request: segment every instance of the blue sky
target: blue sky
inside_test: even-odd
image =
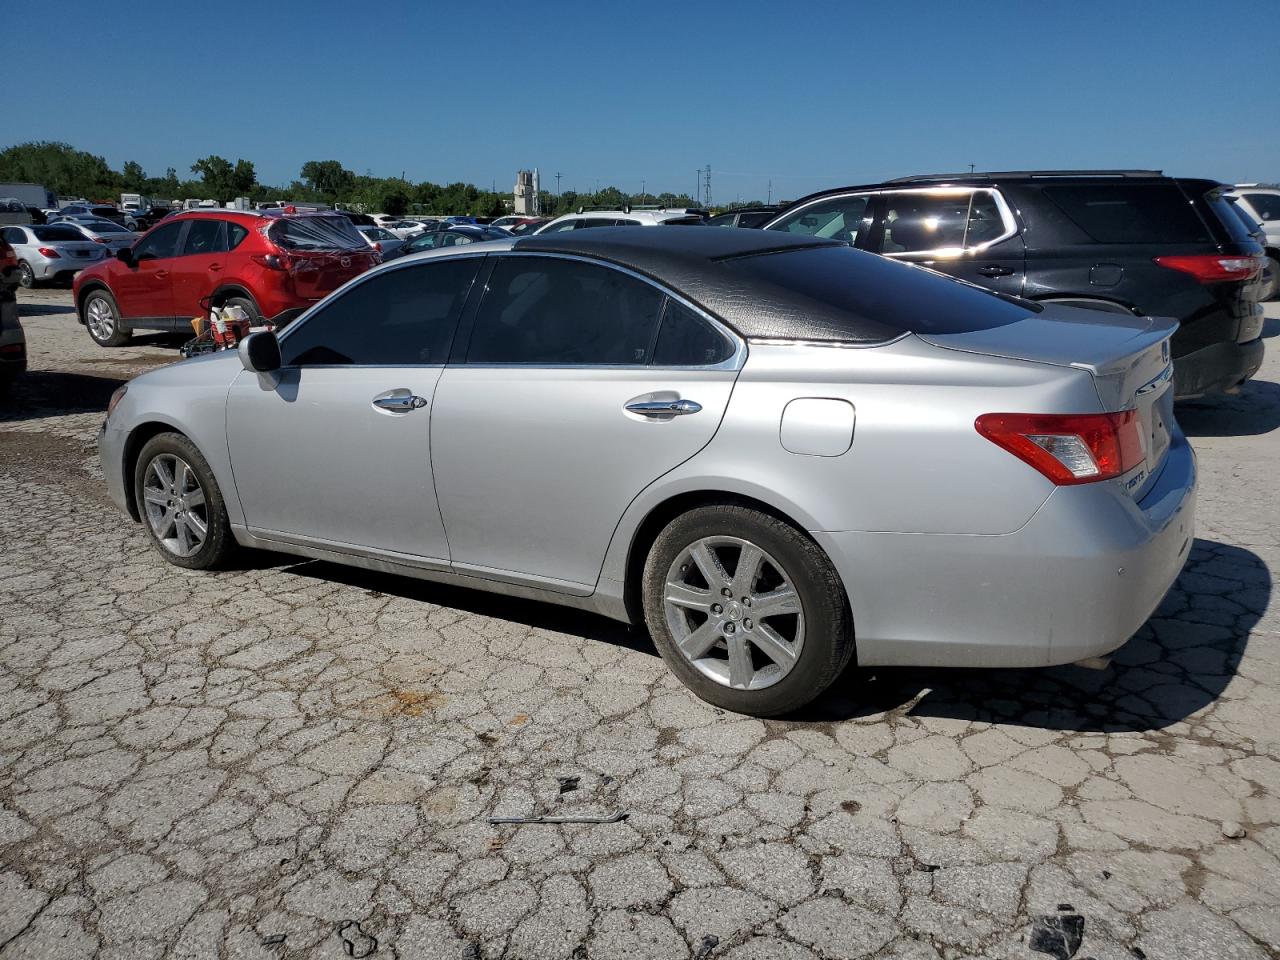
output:
[[[134,158],[152,175],[174,165],[184,177],[193,159],[212,153],[253,160],[263,183],[289,182],[308,159],[336,159],[360,173],[511,187],[517,168],[540,166],[545,187],[586,190],[610,183],[630,191],[692,190],[696,169],[711,164],[714,201],[762,198],[793,198],[820,187],[934,170],[1139,166],[1226,180],[1280,180],[1280,4],[1273,0],[1129,2],[760,2],[710,3],[410,2],[144,2],[72,3],[2,31],[0,53],[11,92],[40,91],[0,122],[0,144],[55,138],[105,156],[114,167]]]

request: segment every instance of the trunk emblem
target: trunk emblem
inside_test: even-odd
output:
[[[349,267],[351,262],[350,257],[343,257],[340,261],[341,267]],[[1167,354],[1167,346],[1166,348],[1166,356]]]

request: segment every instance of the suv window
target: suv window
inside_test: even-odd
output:
[[[134,260],[159,259],[164,259],[176,256],[179,236],[186,222],[173,222],[159,227],[148,234],[137,246],[134,251]]]
[[[1280,194],[1247,193],[1242,196],[1247,200],[1263,221],[1280,220]]]
[[[1005,233],[1006,227],[1000,208],[994,194],[983,189],[971,194],[965,235],[963,245],[967,248],[973,248],[997,239]]]
[[[850,243],[855,241],[870,199],[870,194],[858,194],[833,197],[816,202],[784,217],[771,228],[792,233],[837,239]]]
[[[557,233],[572,230],[586,223],[579,219],[570,219],[553,225],[540,232],[545,233]]]
[[[886,194],[880,249],[882,253],[918,252],[963,247],[970,214],[969,209],[972,193],[959,194],[913,193]]]
[[[201,219],[192,221],[183,245],[183,255],[195,255],[225,252],[226,248],[223,221],[212,219]]]
[[[227,229],[228,239],[227,250],[235,250],[239,245],[249,234],[249,230],[245,227],[239,224],[231,222],[227,222]]]
[[[466,360],[473,363],[631,365],[647,363],[665,296],[652,285],[611,268],[573,260],[545,257],[504,257],[495,266],[477,316]]]
[[[712,365],[728,359],[733,353],[733,345],[715,328],[692,310],[678,301],[668,298],[654,352],[653,363],[660,366]]]
[[[445,364],[459,313],[481,260],[477,258],[457,258],[403,267],[377,274],[331,301],[292,330],[281,340],[282,362],[287,365],[351,364],[356,365],[404,365]]]
[[[1042,189],[1043,195],[1095,243],[1172,243],[1209,242],[1212,238],[1182,191],[1175,184],[1131,184],[1100,183],[1096,184],[1047,186]]]

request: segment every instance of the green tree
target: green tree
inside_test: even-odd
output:
[[[245,196],[250,195],[257,181],[254,164],[250,161],[238,159],[230,176],[230,182],[236,196]]]
[[[209,198],[225,201],[235,195],[233,183],[234,168],[230,161],[215,154],[197,161],[191,165],[191,171],[200,175]]]
[[[33,141],[9,147],[0,152],[0,180],[38,183],[62,196],[82,196],[92,200],[112,198],[121,185],[121,177],[108,166],[104,158],[76,149],[69,144],[58,142]]]
[[[341,163],[335,160],[309,161],[303,164],[300,173],[301,179],[314,191],[332,202],[342,198],[355,186],[355,176],[353,172],[342,167]]]
[[[123,188],[130,191],[140,191],[145,189],[147,180],[144,169],[135,161],[126,161],[122,169],[121,179]]]

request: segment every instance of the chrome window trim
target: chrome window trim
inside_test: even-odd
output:
[[[953,259],[974,255],[1010,238],[1018,232],[1016,219],[1010,206],[997,187],[977,186],[935,186],[912,188],[897,188],[874,190],[856,190],[845,193],[828,194],[813,200],[800,207],[782,212],[762,229],[770,229],[784,217],[791,217],[817,204],[839,199],[858,197],[871,197],[904,194],[960,195],[964,194],[989,193],[994,198],[1005,229],[999,236],[979,244],[971,246],[934,248],[918,251],[884,252],[879,254],[889,258],[910,260]]]
[[[726,360],[710,365],[659,365],[651,363],[637,364],[575,364],[464,362],[449,365],[453,367],[521,369],[627,370],[708,371],[737,371],[745,364],[748,348],[745,340],[712,315],[679,293],[643,274],[609,260],[553,251],[524,251],[514,248],[496,254],[500,257],[551,258],[579,262],[615,270],[645,283],[686,307],[710,324],[734,346],[734,351]]]

